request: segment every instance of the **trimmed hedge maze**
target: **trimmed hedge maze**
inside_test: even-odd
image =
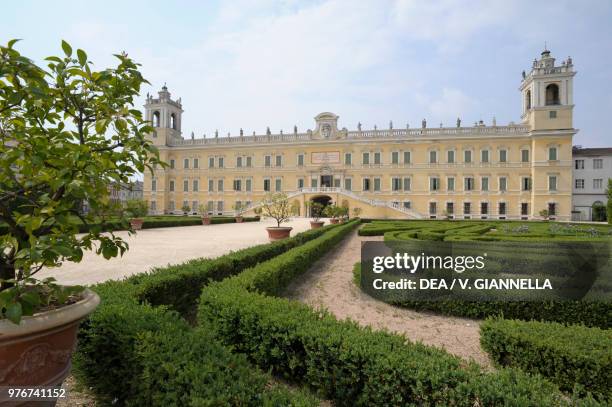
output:
[[[394,305],[458,316],[480,319],[490,317],[481,326],[481,343],[498,366],[509,366],[545,376],[560,386],[562,390],[580,395],[591,394],[604,403],[612,401],[610,386],[612,382],[612,303],[603,301],[558,301],[534,302],[526,301],[498,302],[445,300],[441,301],[404,301],[394,301]],[[534,223],[466,221],[381,221],[367,224],[360,230],[360,234],[366,236],[383,235],[386,242],[409,241],[424,241],[424,245],[448,241],[473,243],[476,247],[484,242],[510,242],[514,249],[508,251],[508,256],[520,256],[527,262],[531,256],[544,257],[555,254],[546,248],[550,242],[611,242],[612,227],[603,225],[578,225],[541,222]],[[360,284],[360,267],[358,263],[354,269],[356,283]],[[526,242],[525,247],[518,251],[514,250],[522,242]]]

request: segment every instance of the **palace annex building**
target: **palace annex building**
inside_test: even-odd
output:
[[[549,50],[545,50],[533,63],[530,73],[523,72],[520,87],[522,106],[521,124],[485,125],[482,121],[470,127],[462,126],[459,118],[455,127],[429,128],[424,119],[420,128],[394,128],[391,122],[387,129],[338,128],[338,116],[327,111],[316,116],[314,130],[273,134],[269,131],[261,135],[219,136],[208,138],[181,137],[182,100],[173,100],[165,85],[156,98],[147,95],[144,117],[153,123],[155,131],[148,137],[159,148],[160,158],[170,165],[144,174],[144,196],[152,214],[181,213],[188,206],[190,213],[205,211],[210,214],[232,215],[236,206],[254,209],[269,192],[282,192],[299,205],[301,215],[308,214],[306,202],[315,201],[362,208],[361,216],[367,218],[390,218],[529,219],[540,218],[540,212],[546,210],[553,219],[570,220],[572,207],[572,137],[577,131],[572,124],[574,71],[571,57],[557,65]]]

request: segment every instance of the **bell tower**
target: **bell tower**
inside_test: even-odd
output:
[[[171,95],[165,83],[162,88],[158,93],[158,98],[155,98],[151,95],[147,94],[146,102],[144,106],[145,110],[145,120],[150,121],[155,130],[150,137],[155,145],[167,145],[171,139],[181,139],[181,133],[182,111],[181,97],[176,100],[172,100]]]
[[[559,65],[555,65],[555,59],[546,46],[539,59],[534,59],[530,73],[523,71],[521,84],[519,88],[522,94],[522,121],[530,126],[532,130],[546,130],[573,129],[573,78],[576,73],[573,68],[573,63],[570,56]]]

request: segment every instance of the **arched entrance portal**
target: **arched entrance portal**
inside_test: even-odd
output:
[[[324,208],[331,204],[332,199],[330,196],[324,195],[317,195],[319,196],[314,196],[310,198],[310,201],[313,202],[319,203],[322,207],[322,209],[320,209],[319,217],[320,217],[324,216],[322,212]],[[311,207],[309,216],[313,217],[313,213],[314,208],[312,208]]]

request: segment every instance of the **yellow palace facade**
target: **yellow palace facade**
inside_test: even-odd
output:
[[[183,138],[181,134],[182,101],[173,99],[164,85],[157,98],[148,95],[144,113],[156,129],[149,137],[159,149],[161,159],[170,165],[144,175],[144,195],[152,214],[181,213],[187,205],[190,213],[198,212],[201,205],[208,214],[233,214],[236,205],[253,210],[268,192],[283,192],[300,205],[300,215],[308,214],[306,202],[315,201],[361,208],[361,217],[384,218],[529,219],[538,219],[544,209],[555,219],[570,220],[572,205],[572,137],[577,131],[572,124],[574,71],[571,57],[558,65],[546,49],[539,59],[534,60],[531,72],[523,74],[520,90],[522,97],[522,119],[520,124],[500,125],[479,123],[466,127],[458,121],[455,127],[430,128],[424,120],[420,128],[394,128],[391,122],[386,129],[362,129],[360,123],[354,131],[338,127],[338,116],[328,111],[317,115],[312,131],[272,134],[269,130],[263,135],[215,136],[211,138]]]

